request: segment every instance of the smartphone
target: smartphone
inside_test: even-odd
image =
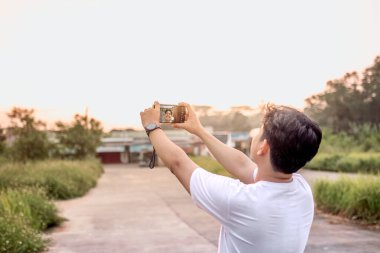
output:
[[[186,107],[184,106],[175,105],[171,104],[161,104],[160,107],[160,123],[181,123],[185,122],[186,112]]]

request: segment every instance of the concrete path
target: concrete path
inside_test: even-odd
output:
[[[59,202],[58,205],[62,215],[69,220],[60,227],[55,229],[48,237],[52,241],[48,253],[76,253],[83,252],[87,253],[150,252],[200,252],[204,253],[217,252],[219,225],[213,218],[195,206],[190,197],[175,178],[166,168],[145,169],[129,166],[105,166],[105,173],[99,181],[98,186],[83,198]],[[305,253],[330,252],[362,253],[371,252],[380,252],[380,232],[367,230],[357,226],[347,224],[344,220],[321,214],[316,214],[308,245]]]

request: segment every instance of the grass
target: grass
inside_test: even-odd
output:
[[[313,190],[314,197],[318,208],[326,212],[346,217],[352,219],[356,219],[368,224],[380,224],[380,176],[369,175],[367,176],[363,175],[356,178],[343,177],[335,181],[325,180],[317,180],[314,185]],[[192,156],[191,159],[201,167],[213,173],[232,177],[217,161],[210,157],[198,156]],[[378,154],[371,154],[355,153],[348,157],[348,159],[371,159]],[[336,163],[336,160],[342,159],[342,156],[327,155],[323,154],[321,159],[326,162]]]
[[[23,189],[11,190],[7,190],[0,193],[0,216],[7,217],[14,216],[14,215],[23,217],[28,225],[37,230],[42,231],[49,227],[54,226],[59,224],[62,220],[57,214],[57,210],[53,203],[47,198],[45,193],[42,189],[34,188],[25,188]]]
[[[380,153],[371,152],[369,153],[357,152],[347,153],[348,154],[340,153],[318,153],[315,158],[304,167],[306,168],[316,170],[320,170],[340,172],[353,172],[370,173],[375,174],[380,173]]]
[[[369,224],[380,224],[380,176],[360,176],[356,178],[341,177],[338,181],[321,180],[317,180],[314,185],[313,190],[315,200],[317,207],[324,211],[334,214],[338,214],[351,219],[356,219]]]
[[[225,176],[232,177],[234,177],[224,169],[223,166],[214,159],[210,157],[206,156],[190,156],[191,159],[199,166],[213,173]]]
[[[57,210],[53,203],[47,199],[45,192],[43,190],[36,188],[8,190],[0,192],[0,252],[14,253],[23,252],[38,252],[44,249],[47,241],[42,238],[41,231],[45,230],[46,228],[60,224],[62,220],[57,214]]]
[[[0,253],[19,253],[40,252],[46,248],[47,241],[44,240],[41,233],[47,228],[58,224],[63,220],[57,215],[57,210],[52,201],[54,199],[65,199],[82,196],[92,187],[96,185],[97,180],[102,173],[102,168],[99,162],[95,160],[73,161],[64,161],[58,160],[44,161],[25,163],[4,163],[0,165]]]
[[[102,168],[100,164],[97,160],[93,159],[94,160],[76,161],[67,161],[57,160],[30,162],[25,164],[21,163],[8,163],[0,167],[0,189],[10,189],[28,187],[37,187],[45,190],[48,197],[56,199],[68,199],[81,196],[87,192],[88,190],[96,185],[97,179],[102,174]]]
[[[0,253],[29,253],[40,252],[45,249],[46,245],[46,240],[43,239],[40,233],[29,226],[21,216],[0,216]]]

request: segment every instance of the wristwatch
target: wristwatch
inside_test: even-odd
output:
[[[149,134],[153,131],[157,129],[158,129],[162,128],[156,123],[149,123],[148,125],[144,126],[146,132],[149,137]]]

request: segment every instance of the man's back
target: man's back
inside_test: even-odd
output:
[[[219,243],[219,252],[293,252],[303,252],[307,241],[313,218],[314,209],[312,193],[309,186],[300,174],[293,174],[293,180],[288,183],[276,183],[265,181],[260,181],[254,184],[244,184],[237,180],[215,175],[200,168],[193,172],[191,179],[191,194],[197,205],[208,212],[220,221],[222,225]]]

